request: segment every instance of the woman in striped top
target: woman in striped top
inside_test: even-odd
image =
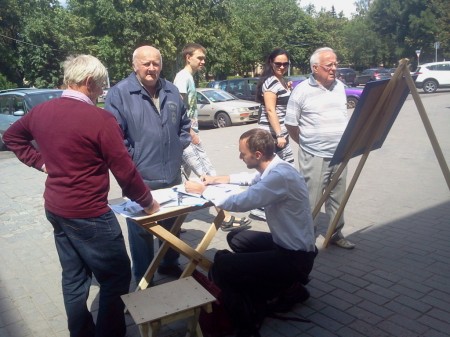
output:
[[[270,131],[276,142],[276,153],[282,159],[292,164],[294,163],[293,151],[289,143],[289,136],[284,123],[286,112],[286,108],[289,98],[291,92],[290,87],[283,77],[289,66],[289,55],[287,51],[283,49],[277,48],[272,51],[267,58],[262,73],[257,86],[256,100],[261,103],[261,112],[258,124],[260,128]]]

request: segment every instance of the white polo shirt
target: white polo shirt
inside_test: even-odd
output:
[[[345,88],[343,83],[337,79],[329,90],[319,84],[312,75],[306,80],[297,85],[293,91],[288,102],[285,120],[285,125],[299,126],[300,145],[303,150],[316,156],[327,158],[332,158],[348,122]]]

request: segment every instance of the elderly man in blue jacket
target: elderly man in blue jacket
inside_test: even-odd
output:
[[[133,54],[133,72],[126,78],[110,89],[106,98],[105,109],[109,111],[115,115],[123,131],[125,144],[145,183],[153,190],[170,187],[182,183],[181,172],[182,152],[191,143],[190,128],[190,120],[187,116],[185,106],[178,90],[173,84],[159,77],[162,69],[162,58],[159,50],[151,46],[143,46],[136,49]],[[153,235],[141,228],[131,220],[127,219],[128,232],[130,248],[133,265],[133,274],[135,279],[138,283],[144,275],[154,256]],[[158,273],[175,276],[179,276],[182,272],[178,264],[179,254],[170,248],[158,269]],[[164,227],[170,229],[176,219],[172,218],[161,222]]]

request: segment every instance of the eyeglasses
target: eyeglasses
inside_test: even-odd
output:
[[[334,67],[334,68],[338,68],[339,64],[340,63],[335,62],[334,63],[330,63],[325,65],[319,64],[318,65],[324,69],[324,70],[328,72],[329,71]]]
[[[277,68],[281,68],[283,66],[285,68],[287,68],[289,66],[289,62],[273,62],[273,66],[274,64]]]

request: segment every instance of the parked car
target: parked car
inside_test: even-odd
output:
[[[2,140],[3,135],[10,125],[30,111],[34,106],[54,98],[60,97],[63,91],[55,89],[43,89],[21,88],[17,88],[19,89],[5,90],[0,91],[0,150],[5,150],[6,148]]]
[[[381,68],[370,68],[372,69],[367,69],[363,70],[360,74],[356,76],[355,80],[355,84],[356,86],[363,85],[370,81],[375,81],[380,80],[387,79],[391,78],[391,74],[389,69]]]
[[[106,97],[108,93],[108,90],[111,88],[104,88],[102,93],[103,94],[98,97],[98,102],[100,103],[105,102]]]
[[[450,61],[446,61],[444,62],[438,62],[423,64],[419,66],[414,74],[417,78],[415,84],[417,88],[422,88],[424,92],[429,93],[435,92],[439,88],[450,87]]]
[[[208,83],[207,87],[212,88],[221,89],[230,93],[238,98],[238,99],[256,101],[256,88],[259,78],[240,78],[238,79],[234,79],[217,81],[213,81]]]
[[[353,87],[346,86],[345,89],[345,91],[347,99],[347,108],[350,109],[354,109],[356,106],[362,94],[363,90],[363,88]]]
[[[356,106],[360,98],[363,91],[363,88],[351,87],[345,85],[345,91],[347,99],[347,108],[350,109],[354,109]],[[292,84],[292,88],[293,88],[297,85],[303,81],[293,81]]]
[[[337,68],[336,74],[336,78],[340,80],[345,84],[349,86],[354,86],[355,84],[355,79],[357,74],[356,71],[350,68]]]
[[[236,124],[243,124],[257,121],[259,110],[259,104],[252,101],[244,100],[240,99],[221,89],[209,88],[197,88],[197,103],[199,111],[198,120],[200,125],[213,125],[216,127],[227,127]]]

